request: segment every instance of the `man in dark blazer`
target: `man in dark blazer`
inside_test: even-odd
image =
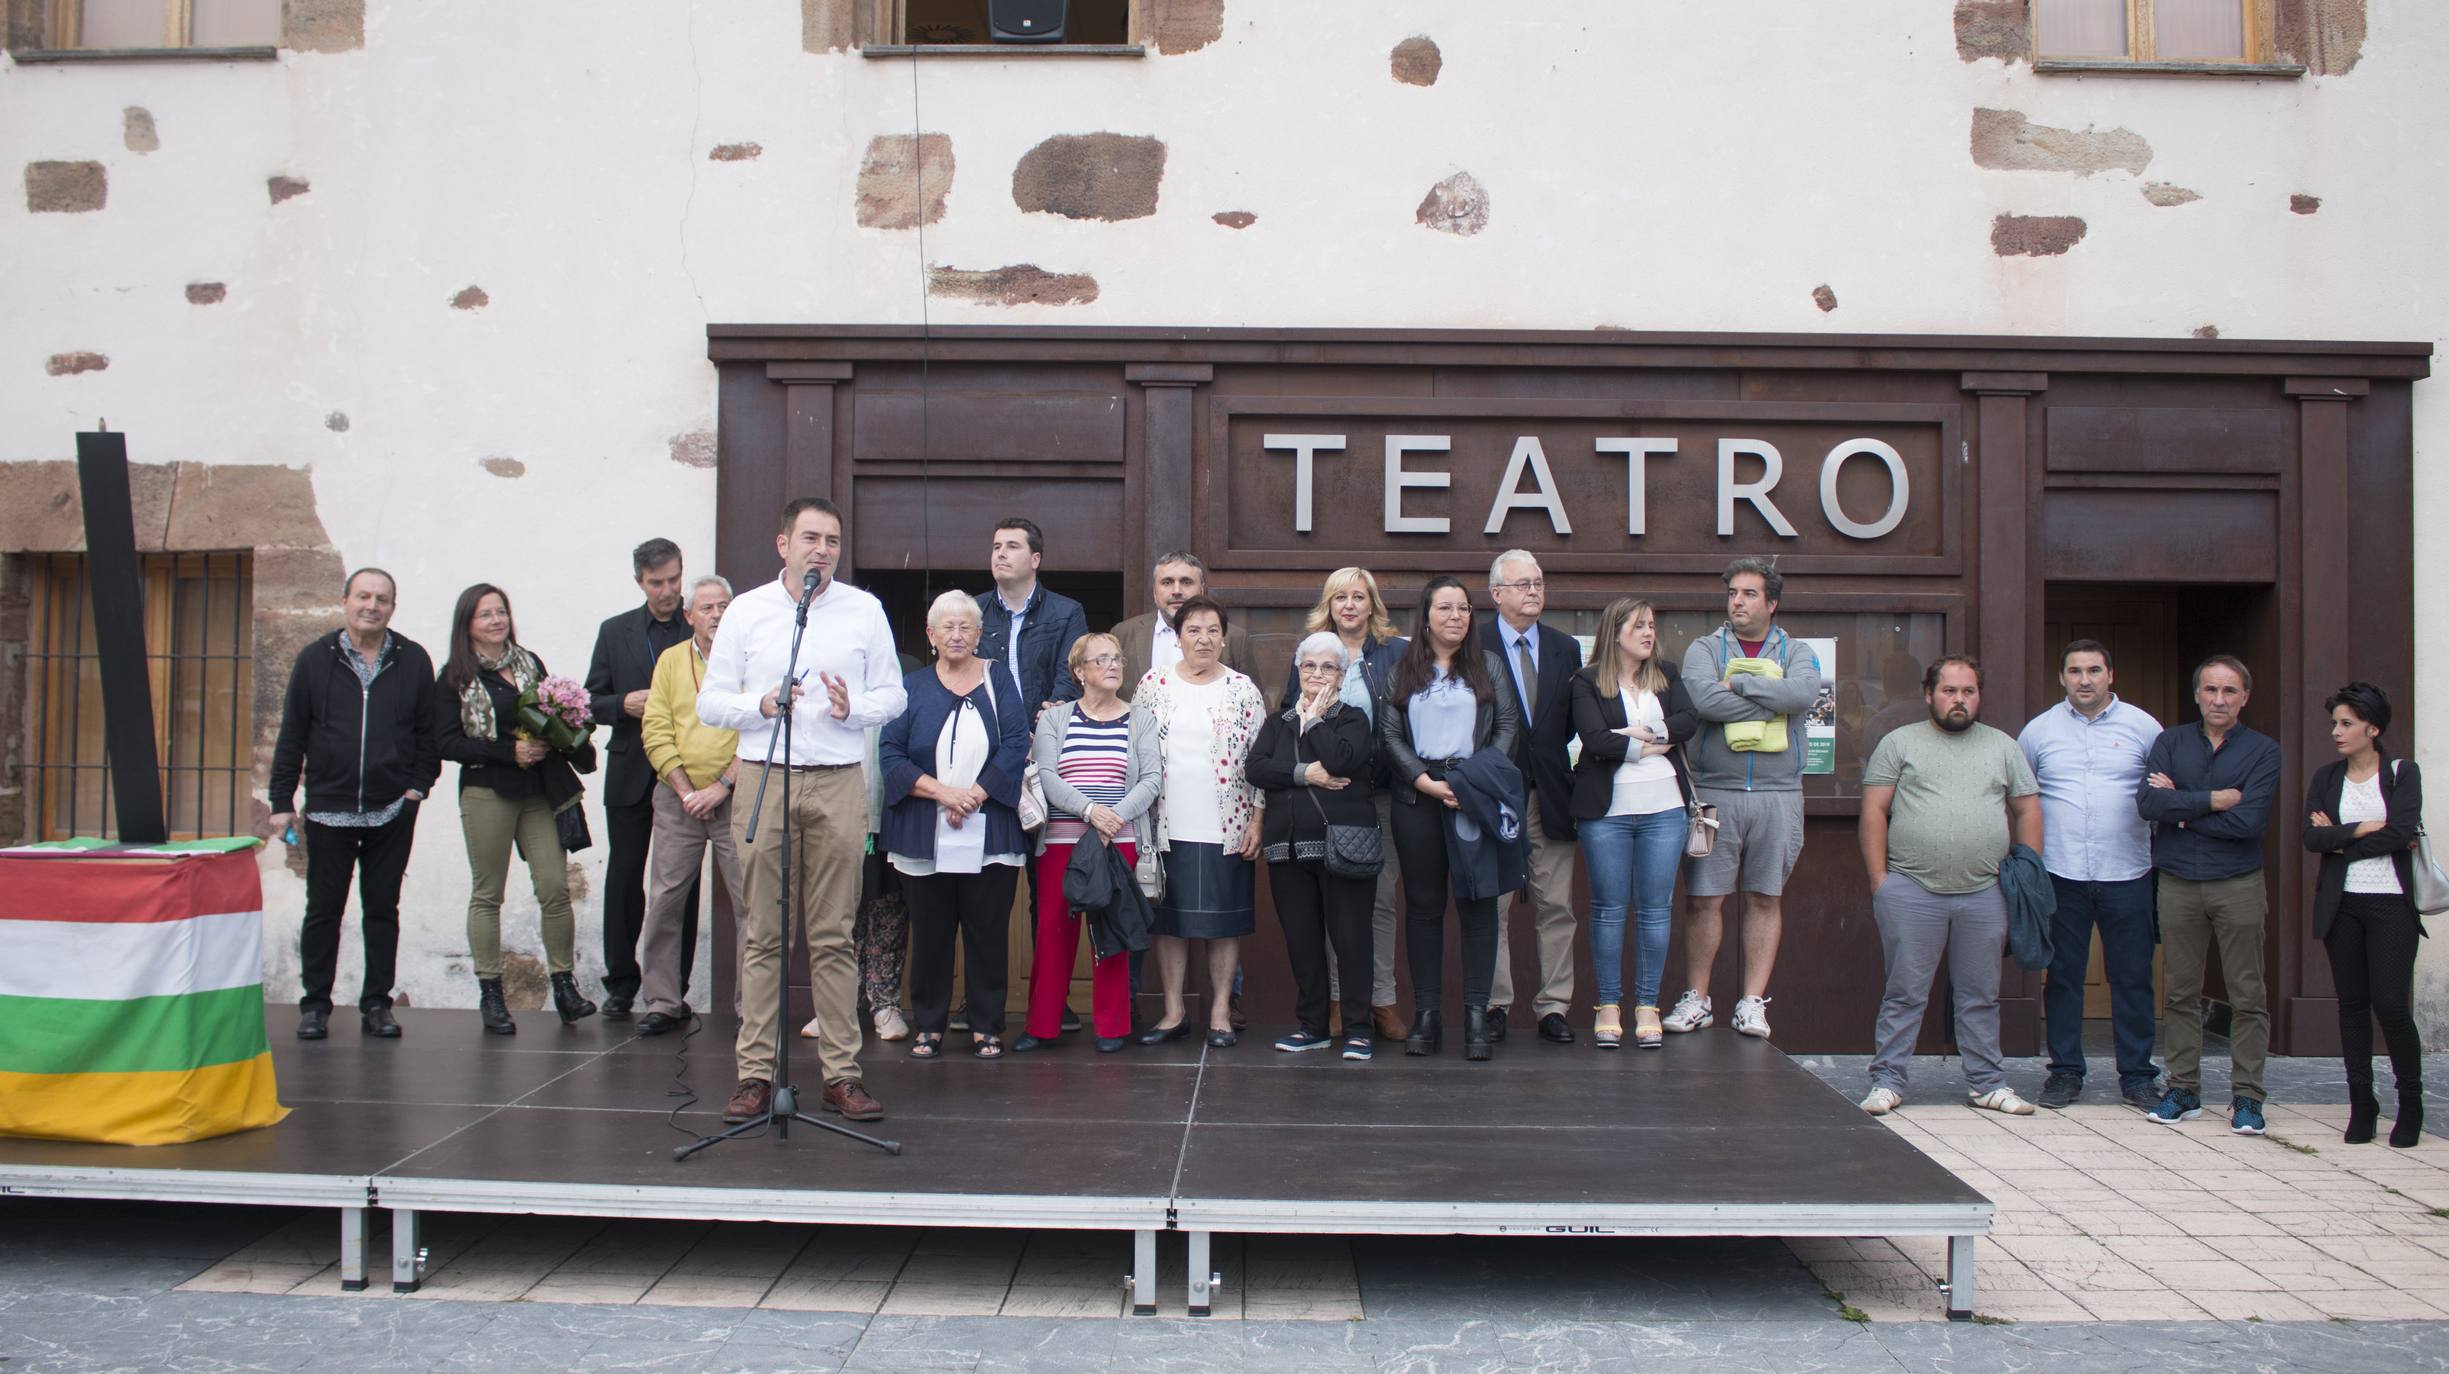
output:
[[[1528,876],[1518,896],[1535,911],[1540,981],[1532,1007],[1542,1039],[1567,1045],[1576,1039],[1568,1018],[1574,995],[1574,947],[1578,925],[1571,904],[1576,849],[1571,807],[1572,781],[1566,748],[1571,735],[1569,683],[1583,661],[1577,640],[1540,621],[1545,592],[1544,574],[1532,553],[1514,548],[1496,558],[1489,577],[1497,614],[1479,625],[1480,647],[1505,661],[1525,717],[1515,737],[1513,760],[1529,783],[1530,803],[1527,809]],[[1491,1039],[1502,1038],[1513,997],[1508,914],[1511,901],[1499,905],[1498,963],[1489,1006]]]
[[[1113,628],[1125,662],[1121,698],[1130,700],[1140,678],[1154,666],[1169,667],[1180,659],[1180,650],[1169,622],[1187,599],[1207,593],[1204,562],[1186,550],[1164,553],[1155,562],[1153,573],[1155,609],[1124,621]],[[1223,659],[1225,666],[1256,679],[1256,667],[1246,627],[1229,623]]]
[[[613,727],[602,797],[607,827],[607,866],[602,911],[605,962],[603,1016],[616,1021],[630,1018],[642,978],[636,955],[645,917],[645,876],[653,824],[652,794],[657,781],[641,744],[640,727],[656,662],[663,652],[691,638],[691,629],[680,613],[684,578],[681,549],[669,539],[654,538],[633,549],[633,574],[646,599],[644,604],[607,619],[601,624],[586,679],[595,724]],[[698,891],[694,881],[682,902],[683,995],[696,946]]]
[[[1000,671],[999,686],[1008,682],[1020,693],[1033,721],[1044,707],[1077,699],[1082,691],[1068,667],[1073,643],[1088,631],[1082,604],[1047,588],[1037,579],[1045,540],[1036,523],[1018,516],[999,521],[991,536],[990,571],[994,586],[977,597],[982,612],[978,657],[994,661]]]

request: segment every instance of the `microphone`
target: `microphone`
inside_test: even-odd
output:
[[[803,579],[802,592],[803,600],[815,594],[819,589],[824,579],[823,569],[811,565],[807,570]]]

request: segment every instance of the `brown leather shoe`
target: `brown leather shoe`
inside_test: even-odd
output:
[[[1377,1039],[1383,1041],[1399,1041],[1405,1038],[1408,1028],[1396,1004],[1377,1005],[1372,1008],[1372,1019]]]
[[[867,1091],[860,1079],[845,1079],[827,1085],[822,1094],[822,1102],[825,1109],[839,1114],[852,1121],[870,1121],[882,1119],[885,1110]]]
[[[1236,1031],[1246,1029],[1248,1025],[1248,1018],[1242,1007],[1241,994],[1235,993],[1229,997],[1228,1012],[1228,1023]]]
[[[727,1124],[738,1124],[767,1116],[770,1103],[770,1086],[766,1080],[750,1078],[741,1081],[724,1108],[722,1118]]]

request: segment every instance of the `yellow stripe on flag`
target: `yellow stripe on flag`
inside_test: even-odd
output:
[[[0,1135],[146,1145],[180,1143],[279,1123],[290,1111],[278,1103],[273,1059],[268,1051],[251,1059],[180,1071],[44,1074],[0,1072]]]

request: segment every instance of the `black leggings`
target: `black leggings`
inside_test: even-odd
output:
[[[1294,978],[1296,1018],[1302,1030],[1314,1035],[1371,1035],[1368,1005],[1348,1002],[1341,1006],[1342,1026],[1328,1025],[1330,997],[1328,951],[1331,946],[1338,966],[1365,969],[1372,967],[1372,918],[1376,879],[1341,878],[1326,871],[1323,860],[1269,862],[1270,885]]]
[[[1444,914],[1450,893],[1446,832],[1452,812],[1434,797],[1421,796],[1409,804],[1399,795],[1392,808],[1391,835],[1398,855],[1405,898],[1408,962],[1416,1011],[1440,1009],[1444,966]],[[1485,1010],[1490,999],[1497,959],[1498,923],[1496,898],[1453,901],[1460,924],[1465,1008]]]
[[[981,873],[901,876],[901,886],[908,905],[911,941],[908,970],[912,1020],[917,1031],[942,1034],[948,1025],[956,935],[961,948],[969,1025],[973,1034],[999,1036],[1004,1032],[1008,968],[1008,933],[1019,870],[1008,865],[987,865]]]
[[[2421,1091],[2421,1044],[2411,1010],[2412,979],[2419,937],[2418,918],[2410,901],[2402,895],[2346,893],[2324,939],[2333,971],[2343,1056],[2351,1089],[2372,1090],[2372,1022],[2379,1020],[2400,1092]]]

